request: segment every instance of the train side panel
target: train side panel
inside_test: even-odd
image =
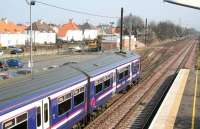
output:
[[[140,63],[140,59],[136,59],[138,60],[133,61],[131,65],[132,77],[132,82],[134,82],[138,81],[138,80],[140,77],[140,70],[141,68]]]
[[[121,66],[117,67],[117,71],[116,75],[117,73],[116,77],[117,75],[116,84],[116,89],[117,89],[116,91],[117,93],[121,91],[126,89],[127,86],[131,84],[131,74],[132,76],[131,69],[131,63],[126,63],[128,64],[125,64]]]
[[[77,87],[70,90],[71,91],[66,91],[64,90],[59,93],[58,93],[55,95],[51,96],[51,105],[52,114],[51,124],[52,122],[51,128],[53,129],[57,129],[72,128],[73,126],[74,125],[81,120],[87,115],[87,91],[88,93],[87,88],[88,84],[85,82],[86,83],[77,84],[79,85],[74,87]]]
[[[114,79],[115,69],[113,69],[103,73],[91,78],[90,93],[90,111],[94,110],[100,106],[106,103],[112,96],[113,92],[115,89],[114,85],[113,87],[114,81]]]

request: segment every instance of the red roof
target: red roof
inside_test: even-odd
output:
[[[2,21],[0,21],[0,32],[3,33],[15,33],[20,32],[21,33],[25,31],[25,26],[19,26],[14,23],[10,22]]]
[[[69,23],[62,25],[63,26],[59,28],[58,35],[60,37],[64,37],[66,34],[68,30],[75,30],[79,29],[78,25],[71,21]]]

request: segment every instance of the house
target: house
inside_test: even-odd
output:
[[[82,31],[80,30],[78,25],[70,19],[69,22],[63,25],[59,28],[58,34],[58,38],[63,40],[66,41],[82,41],[83,39]]]
[[[81,24],[80,27],[82,31],[83,35],[83,39],[86,40],[92,40],[97,39],[98,34],[96,33],[98,33],[96,27],[95,29],[95,25],[94,27],[93,25],[88,23],[87,21],[86,24],[85,22],[82,26]]]
[[[56,34],[55,32],[48,24],[41,20],[39,20],[33,23],[32,24],[32,39],[33,43],[38,44],[51,44],[56,43]],[[28,34],[30,34],[31,27],[30,26],[27,28]],[[27,40],[29,41],[30,39],[28,38]]]
[[[25,32],[25,29],[26,27],[22,25],[16,25],[15,23],[11,22],[4,18],[0,20],[0,46],[3,47],[16,46],[21,45],[25,45],[25,43],[27,36]]]
[[[53,30],[53,31],[57,33],[55,34],[57,34],[59,30],[59,26],[55,24],[49,24],[49,25]]]

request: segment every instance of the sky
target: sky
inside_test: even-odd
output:
[[[200,11],[198,10],[188,8],[170,4],[162,2],[164,0],[70,0],[72,1],[66,0],[37,0],[65,8],[70,9],[87,12],[96,14],[116,17],[120,17],[120,8],[123,7],[124,9],[124,15],[128,15],[131,13],[138,16],[142,17],[143,19],[147,18],[149,21],[153,21],[157,22],[162,21],[169,20],[177,24],[181,25],[185,27],[192,27],[200,31]],[[81,24],[87,21],[95,25],[112,22],[117,22],[117,19],[107,18],[94,17],[80,14],[73,13],[46,6],[37,3],[32,9],[32,17],[33,21],[41,19],[50,23],[63,24],[69,21],[69,19],[73,19],[77,24]],[[0,18],[4,17],[13,22],[20,23],[29,23],[29,7],[24,0],[1,0],[0,9]]]

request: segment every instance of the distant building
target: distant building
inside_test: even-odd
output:
[[[110,28],[112,27],[108,24],[102,24],[97,26],[98,34],[99,35],[111,34]]]
[[[48,24],[41,20],[37,20],[39,21],[32,23],[32,33],[33,43],[38,44],[49,44],[56,43],[56,34],[54,30]],[[31,30],[30,26],[27,29],[29,35],[30,33],[30,28]],[[29,41],[29,37],[27,40]]]
[[[59,28],[58,34],[58,38],[66,41],[82,41],[83,39],[82,31],[78,28],[80,27],[70,19],[69,22],[63,25]]]
[[[53,24],[49,24],[49,26],[54,30],[52,31],[56,32],[56,35],[58,33],[59,29],[59,25]]]
[[[25,32],[26,26],[22,25],[16,25],[15,23],[11,22],[10,22],[6,19],[5,18],[0,20],[0,46],[4,47],[13,46],[21,45],[25,45],[25,43],[27,36]]]
[[[95,26],[92,25],[87,22],[82,25],[80,25],[80,27],[82,31],[83,35],[83,39],[86,40],[92,40],[97,39],[98,33],[97,28],[96,30]]]
[[[115,27],[112,25],[106,24],[102,24],[97,26],[98,34],[99,35],[113,34],[121,33],[120,32],[120,28],[119,27]]]
[[[107,35],[102,35],[102,41],[101,46],[103,50],[110,50],[115,49],[119,50],[120,48],[120,35],[118,34],[105,34]],[[135,37],[134,36],[134,35],[131,36],[130,45],[130,50],[135,50],[136,47],[140,47],[142,43],[137,42]],[[123,50],[124,50],[128,51],[129,49],[129,36],[123,36],[122,43]]]

